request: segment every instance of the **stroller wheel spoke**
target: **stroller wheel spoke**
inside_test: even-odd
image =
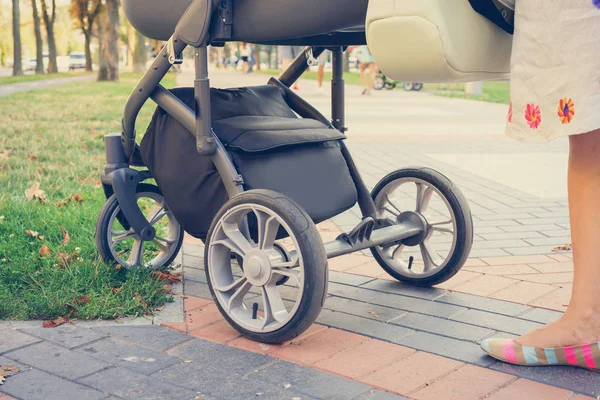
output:
[[[253,247],[245,236],[241,232],[237,224],[223,223],[222,231],[227,238],[220,241],[224,245],[228,247],[233,251],[243,256]]]
[[[239,287],[236,288],[234,292],[229,299],[228,303],[227,301],[228,312],[232,312],[236,308],[243,307],[243,301],[245,296],[249,291],[252,287],[252,284],[246,280],[243,281]]]
[[[214,289],[224,293],[235,292],[247,282],[247,278],[245,277],[241,277],[230,284],[225,286],[213,286]]]
[[[127,261],[128,264],[132,266],[139,266],[142,264],[143,258],[144,242],[140,239],[136,239],[131,250],[130,256],[129,257]]]
[[[452,229],[440,227],[432,227],[432,230],[437,232],[441,232],[451,234],[455,233],[454,232]]]
[[[427,210],[434,191],[431,187],[419,182],[416,182],[417,190],[416,208],[416,212],[423,213]]]
[[[263,327],[274,321],[283,323],[288,319],[289,314],[278,291],[275,281],[271,281],[274,283],[269,283],[262,287],[264,314],[264,323]]]
[[[424,265],[424,271],[428,271],[435,268],[439,266],[440,261],[435,251],[433,251],[432,247],[428,241],[426,241],[419,245]]]
[[[147,219],[151,225],[153,225],[165,216],[167,215],[166,213],[164,204],[163,204],[159,206],[155,206],[151,213],[148,217]]]
[[[253,209],[255,216],[256,214],[258,225],[258,238],[259,242],[258,245],[259,249],[267,249],[272,248],[277,236],[280,225],[275,216],[270,216],[265,213],[255,209]]]
[[[113,245],[128,239],[136,236],[136,235],[135,231],[131,230],[126,232],[124,231],[122,231],[122,233],[116,237],[113,237],[112,240]]]
[[[278,275],[282,277],[288,277],[294,280],[298,287],[302,286],[301,277],[300,272],[298,271],[289,269],[273,268],[272,271],[273,274]]]
[[[167,252],[169,251],[169,247],[161,242],[156,238],[151,242],[154,243],[161,251],[165,252]]]
[[[400,259],[401,254],[406,247],[404,244],[400,244],[394,249],[391,255],[391,258],[394,259]]]

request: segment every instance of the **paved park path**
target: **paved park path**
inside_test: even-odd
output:
[[[199,241],[188,238],[179,257],[185,280],[174,287],[175,301],[154,317],[114,322],[82,322],[53,329],[42,329],[39,322],[0,324],[0,365],[14,364],[21,369],[0,386],[0,399],[248,399],[461,399],[507,399],[582,400],[600,397],[600,374],[574,368],[552,367],[533,369],[501,364],[482,354],[477,342],[492,336],[516,336],[558,317],[568,303],[572,270],[571,253],[552,253],[553,247],[570,243],[565,189],[566,143],[558,141],[541,147],[511,142],[502,135],[506,106],[434,97],[424,93],[378,92],[369,97],[360,96],[358,87],[348,87],[348,144],[368,184],[372,187],[385,173],[405,165],[432,165],[454,180],[470,201],[474,216],[476,239],[471,259],[457,276],[436,288],[418,289],[398,284],[387,277],[370,256],[361,253],[330,260],[329,295],[317,323],[298,339],[280,346],[269,346],[247,341],[225,323],[210,298],[203,269],[203,247]],[[213,85],[220,87],[262,84],[268,77],[215,70],[211,76]],[[324,240],[331,240],[359,220],[355,209],[318,226]],[[315,82],[302,81],[300,94],[328,114],[329,96],[317,93]],[[190,85],[190,72],[180,75],[179,84]]]
[[[44,89],[76,82],[87,82],[95,79],[95,76],[91,74],[77,76],[60,78],[55,78],[42,80],[29,82],[16,83],[4,85],[0,85],[0,97],[7,96],[16,93]]]

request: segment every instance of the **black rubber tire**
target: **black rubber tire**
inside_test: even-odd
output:
[[[427,287],[442,283],[454,276],[462,268],[470,253],[473,242],[473,225],[471,212],[467,200],[459,189],[446,177],[440,173],[430,168],[408,168],[392,172],[381,180],[372,191],[372,197],[374,201],[380,191],[391,182],[401,178],[415,178],[423,180],[440,191],[448,202],[456,218],[457,226],[457,242],[453,253],[447,265],[431,276],[424,278],[411,278],[400,274],[390,267],[374,248],[370,249],[374,257],[382,268],[391,276],[401,282],[415,286]]]
[[[117,263],[112,254],[108,243],[107,232],[111,216],[118,206],[118,200],[114,194],[108,198],[100,212],[95,228],[95,240],[98,251],[102,261],[108,264],[115,264]],[[160,189],[155,185],[140,183],[136,189],[136,193],[151,192],[162,196]],[[176,251],[163,265],[155,267],[157,268],[170,265],[178,255],[182,246],[184,238],[184,231],[182,227],[181,229],[179,242],[177,244]]]
[[[421,91],[423,87],[423,84],[421,83],[414,83],[413,86],[413,91]]]
[[[278,344],[291,340],[303,333],[314,323],[323,307],[327,291],[328,279],[327,257],[323,243],[315,224],[305,211],[294,201],[282,194],[268,190],[250,190],[233,197],[222,207],[213,220],[206,239],[204,262],[207,281],[211,294],[219,310],[228,323],[241,334],[250,339],[261,343]],[[245,329],[232,320],[220,304],[212,287],[208,263],[208,252],[214,229],[217,223],[228,210],[242,204],[256,204],[270,209],[282,218],[288,225],[298,241],[298,246],[304,261],[304,292],[296,313],[288,323],[279,329],[271,332],[263,333],[257,333]]]
[[[378,91],[383,89],[385,86],[385,79],[381,76],[376,76],[374,82],[374,84],[373,89],[378,90]]]
[[[394,82],[395,83],[386,82],[385,87],[387,90],[391,90],[395,89],[397,84]]]
[[[412,91],[414,86],[414,84],[410,82],[404,82],[403,85],[404,90],[407,91]]]

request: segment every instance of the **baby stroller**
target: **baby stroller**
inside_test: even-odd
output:
[[[463,195],[447,177],[429,168],[417,167],[398,170],[387,175],[369,192],[345,144],[343,53],[346,46],[366,44],[365,17],[369,1],[321,0],[286,1],[274,0],[123,0],[124,11],[133,25],[147,37],[169,41],[130,96],[125,109],[121,133],[105,136],[107,162],[101,178],[107,200],[96,225],[96,244],[103,259],[130,268],[148,267],[157,268],[172,263],[182,244],[184,231],[205,241],[204,262],[207,284],[221,314],[237,331],[254,340],[267,343],[280,343],[297,337],[315,321],[325,301],[328,283],[328,259],[368,249],[382,269],[405,285],[431,286],[445,281],[457,273],[469,255],[473,239],[473,227],[470,209]],[[230,89],[212,89],[209,84],[207,46],[220,46],[229,41],[265,44],[308,46],[279,78],[271,78],[265,86]],[[289,88],[326,48],[333,53],[332,114],[331,121]],[[166,90],[159,83],[171,67],[182,62],[181,52],[189,45],[195,48],[195,87]],[[358,204],[363,219],[351,230],[324,244],[315,225],[340,214]],[[140,145],[136,143],[135,121],[141,106],[150,98],[159,106]]]

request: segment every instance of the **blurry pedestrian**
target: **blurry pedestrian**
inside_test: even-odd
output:
[[[323,88],[323,84],[325,69],[326,64],[330,61],[330,53],[332,53],[328,50],[325,50],[318,58],[319,63],[317,71],[317,81],[318,85],[317,88],[317,92],[322,93],[324,93],[325,89]]]
[[[296,57],[302,52],[303,48],[302,46],[279,46],[279,57],[281,61],[281,68],[284,72],[291,64]],[[293,87],[294,90],[299,90],[299,86],[296,82]]]
[[[372,55],[366,44],[361,46],[353,46],[348,49],[350,51],[355,52],[358,59],[360,63],[359,66],[361,79],[361,83],[363,88],[362,95],[371,95],[374,85],[376,74],[377,68]]]

